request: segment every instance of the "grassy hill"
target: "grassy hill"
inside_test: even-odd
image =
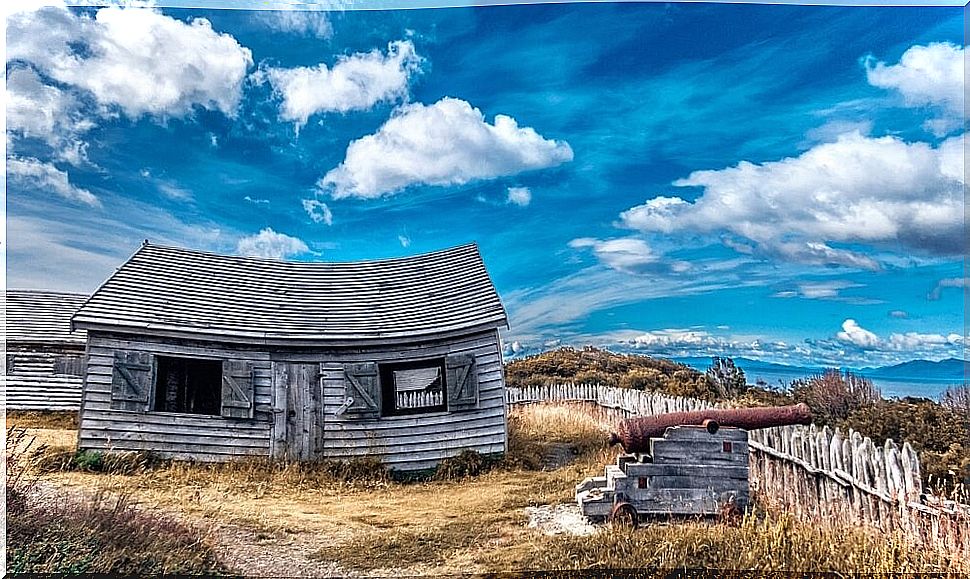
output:
[[[706,375],[685,365],[665,359],[636,355],[618,354],[591,347],[580,349],[565,347],[509,362],[505,365],[506,385],[516,387],[554,384],[563,382],[594,383],[643,390],[657,391],[676,396],[686,396],[715,401],[718,395],[716,387]]]

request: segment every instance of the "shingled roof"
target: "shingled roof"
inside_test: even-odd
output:
[[[230,256],[185,249],[145,244],[95,292],[73,317],[74,327],[172,335],[186,334],[250,341],[343,341],[404,338],[507,325],[506,314],[475,244],[404,258],[343,263],[292,262],[261,258]]]
[[[73,343],[84,344],[86,337],[84,330],[71,330],[71,316],[84,302],[88,296],[83,294],[30,290],[10,289],[5,292],[5,318],[6,338],[8,342],[51,343]]]

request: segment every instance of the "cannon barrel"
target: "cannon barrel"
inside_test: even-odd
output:
[[[796,424],[810,424],[812,419],[811,411],[806,404],[800,403],[795,405],[774,407],[727,409],[709,409],[685,412],[676,412],[659,415],[630,418],[620,422],[617,431],[610,435],[610,445],[620,443],[626,453],[644,453],[650,450],[650,438],[662,436],[669,427],[684,425],[705,425],[711,433],[716,431],[718,427],[735,427],[749,430]]]

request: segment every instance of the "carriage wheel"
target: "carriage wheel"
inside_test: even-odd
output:
[[[610,516],[610,522],[617,526],[629,528],[636,528],[638,523],[638,515],[634,507],[630,503],[622,502],[615,505]]]

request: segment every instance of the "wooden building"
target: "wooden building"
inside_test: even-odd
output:
[[[72,330],[70,320],[75,310],[87,299],[87,295],[33,290],[6,290],[5,295],[5,331],[6,345],[3,384],[5,407],[10,410],[44,410],[77,411],[80,405],[86,336],[84,330]]]
[[[405,258],[347,263],[306,263],[224,255],[145,244],[95,292],[73,317],[73,326],[88,332],[88,361],[80,419],[79,448],[111,451],[150,450],[167,457],[217,461],[247,454],[304,460],[378,456],[392,469],[422,470],[467,448],[483,453],[503,453],[508,443],[499,327],[507,326],[506,314],[475,244]]]

